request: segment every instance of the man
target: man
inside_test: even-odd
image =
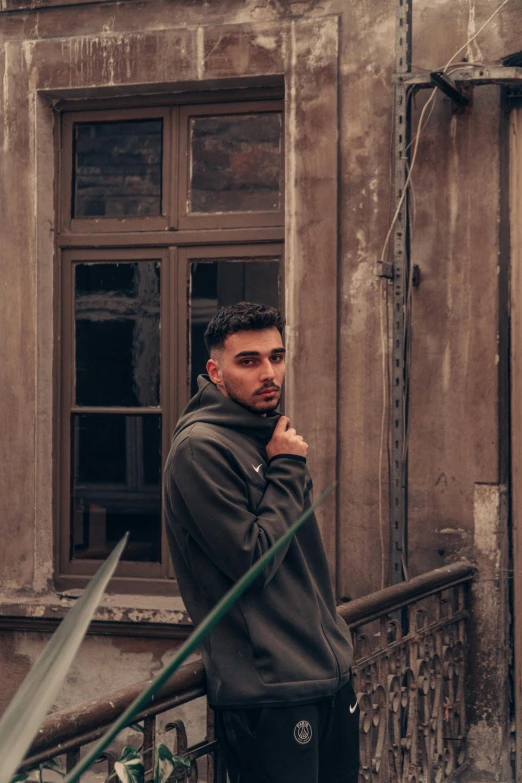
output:
[[[210,356],[206,376],[199,376],[199,390],[178,421],[165,470],[165,508],[170,549],[181,593],[193,622],[197,625],[235,581],[293,524],[310,504],[311,481],[306,467],[307,445],[287,418],[276,411],[285,374],[285,351],[282,339],[284,320],[275,308],[245,302],[220,309],[206,328],[205,340]],[[359,772],[358,728],[359,712],[351,681],[352,647],[348,628],[336,611],[328,566],[316,520],[312,515],[202,645],[209,705],[216,710],[218,725],[227,752],[230,779],[245,783],[356,783]]]

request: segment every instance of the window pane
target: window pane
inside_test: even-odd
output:
[[[193,263],[191,269],[190,321],[191,360],[190,377],[192,394],[197,392],[197,376],[206,371],[205,367],[208,357],[203,337],[207,324],[220,307],[242,301],[250,301],[279,307],[279,271],[280,259],[276,257],[259,260],[243,259],[215,260]]]
[[[79,123],[74,125],[74,166],[73,217],[96,217],[151,216],[161,214],[162,179],[162,119],[148,119],[114,122]]]
[[[129,543],[123,555],[123,560],[154,562],[160,561],[161,513],[160,475],[161,471],[161,416],[93,415],[73,415],[72,424],[72,554],[72,558],[104,559],[126,531],[130,531]]]
[[[244,115],[228,115],[192,118],[190,124],[191,150],[191,176],[189,200],[189,212],[278,211],[281,206],[281,154],[282,114],[273,112]]]
[[[75,314],[76,404],[98,406],[159,406],[160,370],[160,264],[154,260],[125,263],[79,263],[74,266]]]

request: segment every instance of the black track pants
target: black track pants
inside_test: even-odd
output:
[[[310,704],[258,709],[230,710],[216,712],[218,734],[226,752],[230,783],[357,783],[359,764],[359,710],[352,684],[350,681],[332,697]]]

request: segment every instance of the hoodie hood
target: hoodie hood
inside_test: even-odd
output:
[[[190,401],[181,415],[173,434],[173,440],[184,430],[197,422],[206,423],[232,430],[237,430],[246,436],[257,440],[264,445],[270,440],[277,422],[281,414],[278,410],[264,416],[255,414],[240,405],[222,394],[216,386],[212,383],[207,375],[199,375],[198,380],[198,391]]]

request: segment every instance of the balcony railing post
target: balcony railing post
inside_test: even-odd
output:
[[[206,740],[208,743],[217,742],[217,746],[215,750],[207,755],[207,783],[226,783],[226,770],[223,752],[219,743],[219,739],[217,735],[217,729],[215,713],[207,704],[206,715],[206,723],[207,727]]]
[[[76,749],[68,751],[66,755],[66,772],[72,771],[80,759],[80,748],[76,748]]]
[[[145,783],[151,783],[154,779],[155,748],[156,744],[156,715],[145,717],[144,724],[143,747],[143,754],[145,770]]]
[[[115,753],[109,750],[107,750],[103,753],[101,758],[107,760],[107,773],[109,778],[112,776],[115,770],[115,763],[118,757]]]

